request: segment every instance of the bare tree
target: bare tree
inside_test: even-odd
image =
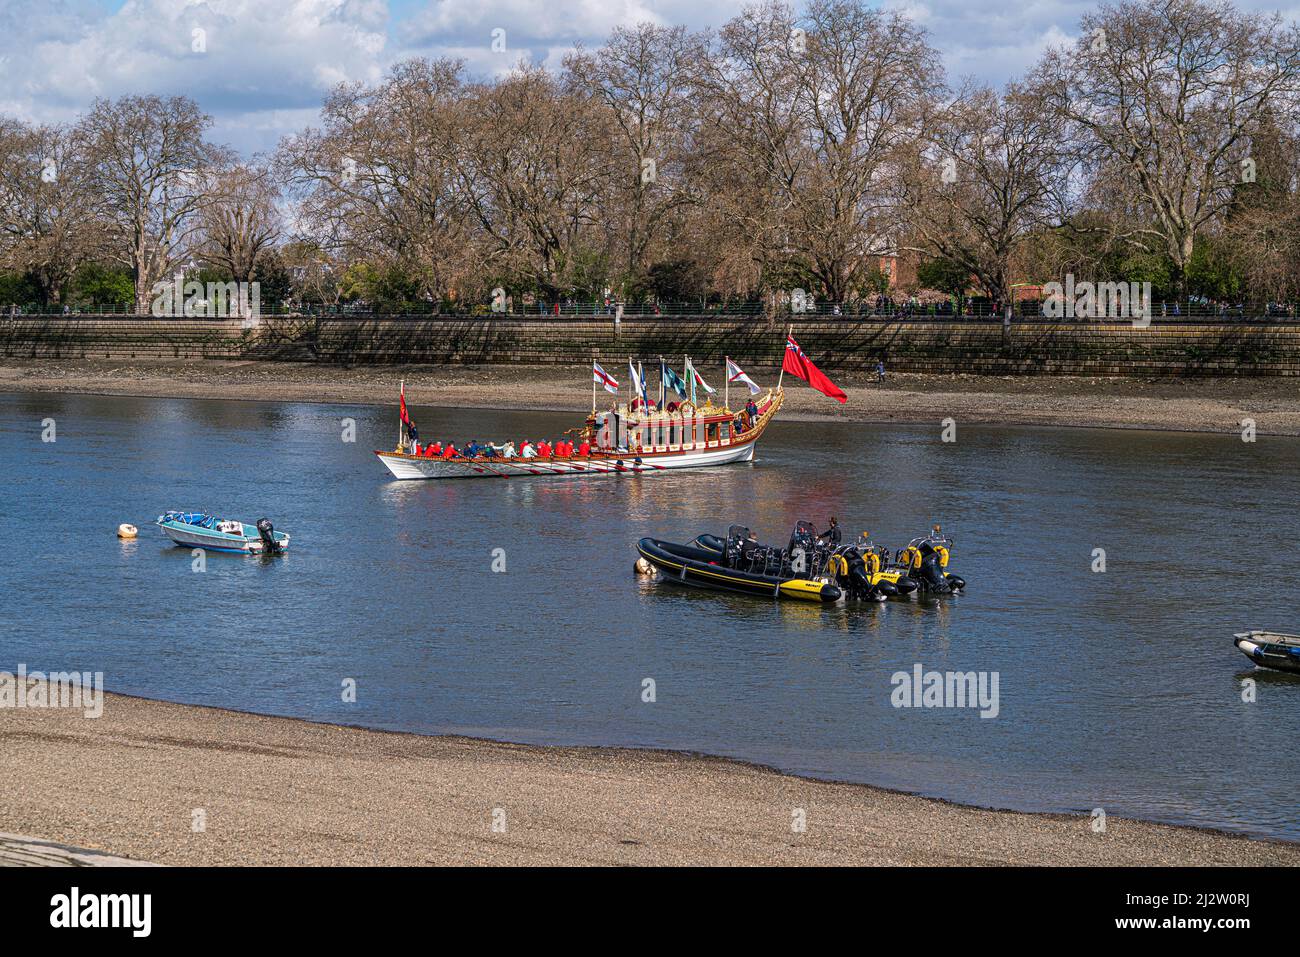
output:
[[[460,180],[473,218],[484,238],[485,262],[535,285],[547,298],[556,299],[572,287],[584,252],[600,249],[594,240],[602,221],[604,199],[612,173],[606,144],[612,134],[607,113],[592,97],[565,88],[554,76],[541,68],[522,66],[499,83],[475,87],[469,105],[469,121],[465,149],[458,155]]]
[[[200,231],[196,254],[227,272],[236,283],[251,283],[260,259],[273,247],[281,232],[280,212],[277,205],[278,193],[267,169],[247,164],[237,164],[228,169],[214,173],[209,180],[210,200],[200,211]]]
[[[650,263],[652,249],[665,240],[680,211],[697,199],[686,172],[695,116],[691,97],[705,51],[702,39],[680,27],[666,28],[643,22],[632,28],[617,27],[602,47],[593,52],[579,50],[564,59],[571,78],[584,94],[594,97],[607,106],[613,135],[607,145],[611,152],[612,183],[603,218],[612,242],[622,247],[623,267],[633,279],[642,277]]]
[[[1144,0],[1105,6],[1081,19],[1081,38],[1071,47],[1049,51],[1036,69],[1034,82],[1065,127],[1062,135],[1076,141],[1092,175],[1115,171],[1123,175],[1122,188],[1135,192],[1145,206],[1143,219],[1133,225],[1128,234],[1165,252],[1173,264],[1175,284],[1181,291],[1198,231],[1222,214],[1238,185],[1251,174],[1250,134],[1269,109],[1292,106],[1300,86],[1300,31],[1277,15],[1265,16],[1241,12],[1225,0]]]
[[[1294,300],[1300,293],[1300,138],[1294,128],[1287,129],[1281,116],[1264,117],[1253,139],[1252,159],[1255,163],[1255,182],[1240,184],[1225,217],[1223,235],[1229,244],[1235,266],[1245,277],[1252,292],[1258,297],[1278,301]]]
[[[134,282],[137,314],[149,313],[155,284],[171,273],[190,252],[189,244],[198,222],[197,214],[208,201],[208,175],[227,162],[231,154],[204,139],[212,119],[187,97],[128,96],[115,100],[98,100],[76,126],[75,139],[86,163],[90,181],[102,204],[113,256],[130,268]]]
[[[1037,230],[1060,223],[1065,207],[1070,165],[1053,118],[1043,110],[1041,98],[1012,86],[1004,97],[986,87],[968,87],[929,123],[924,146],[901,178],[903,206],[908,210],[908,248],[925,255],[943,258],[966,270],[991,298],[1010,302],[1016,255],[1022,243]]]
[[[78,268],[101,252],[104,235],[97,219],[97,198],[89,185],[86,168],[73,148],[69,133],[60,127],[34,126],[0,118],[0,264],[36,279],[44,304],[61,301],[64,288]]]
[[[346,256],[394,263],[411,272],[427,294],[440,297],[471,281],[480,260],[458,177],[457,154],[462,151],[465,90],[460,61],[415,59],[398,64],[383,81],[371,88],[357,83],[336,88],[322,108],[322,128],[307,130],[282,142],[274,166],[300,201],[298,229],[306,237]]]
[[[776,2],[749,8],[724,26],[711,52],[701,82],[701,117],[691,171],[704,193],[702,228],[706,249],[713,250],[711,269],[715,283],[735,291],[750,290],[779,281],[775,274],[794,252],[789,241],[787,214],[808,157],[798,147],[798,89],[791,63],[796,40],[792,10]]]
[[[750,8],[723,28],[710,85],[716,108],[714,127],[733,142],[718,157],[766,179],[780,217],[752,223],[757,234],[766,237],[764,257],[792,260],[815,279],[824,294],[835,302],[847,299],[878,255],[891,250],[899,216],[889,185],[905,148],[919,135],[924,119],[943,87],[941,66],[923,31],[903,15],[871,9],[861,0],[810,0],[802,17],[779,2]]]

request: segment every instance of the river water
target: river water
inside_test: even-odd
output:
[[[765,435],[755,464],[627,477],[421,482],[394,482],[369,450],[393,444],[394,409],[290,403],[0,394],[0,518],[8,547],[0,555],[0,668],[101,671],[110,690],[170,700],[406,731],[451,732],[523,742],[661,747],[736,756],[807,775],[871,783],[985,806],[1120,814],[1300,840],[1299,679],[1256,670],[1231,646],[1231,633],[1255,626],[1293,632],[1300,439],[968,426],[943,443],[940,428],[779,422]],[[938,521],[957,539],[951,567],[969,582],[964,596],[861,607],[825,607],[695,592],[633,576],[634,542],[643,534],[679,541],[741,521],[776,542],[802,517],[822,525],[829,515],[896,548]],[[294,537],[290,554],[275,560],[208,554],[204,571],[149,524],[164,509],[203,510],[251,521],[265,514]],[[413,408],[424,438],[553,438],[579,416]],[[922,669],[997,674],[998,709],[893,707],[894,674]],[[121,543],[113,532],[122,521],[142,527],[138,541]],[[355,419],[356,442],[346,441],[344,418]],[[52,418],[55,442],[41,441]]]

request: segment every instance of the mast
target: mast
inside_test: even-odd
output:
[[[724,357],[724,408],[730,411],[729,402],[729,383],[730,379],[729,370],[729,356]]]
[[[792,333],[792,324],[788,326],[787,335],[787,343],[783,344],[782,349],[782,367],[778,379],[777,391],[781,390],[781,385],[784,373],[784,362],[785,352],[788,347],[788,340]]]

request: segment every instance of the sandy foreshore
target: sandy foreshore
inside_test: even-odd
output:
[[[851,398],[842,406],[795,381],[788,390],[782,420],[841,420],[863,422],[938,423],[949,416],[959,423],[1121,428],[1203,432],[1241,432],[1243,419],[1253,419],[1258,434],[1300,435],[1300,384],[1286,378],[1162,379],[890,375],[882,387],[865,376],[833,376]],[[402,379],[412,404],[444,407],[583,411],[591,407],[588,367],[428,366],[344,368],[296,363],[209,361],[156,362],[0,359],[0,392],[53,392],[119,395],[326,402],[344,404],[392,404]],[[775,371],[751,369],[750,373],[764,386],[775,383]]]
[[[1109,817],[1104,834],[1093,831],[1091,817],[988,811],[863,786],[807,780],[741,762],[672,752],[512,745],[475,739],[388,733],[109,695],[97,720],[69,708],[0,710],[0,830],[145,861],[171,865],[685,864],[1048,865],[1300,865],[1300,845],[1259,841],[1207,831]],[[805,830],[791,827],[802,811]]]

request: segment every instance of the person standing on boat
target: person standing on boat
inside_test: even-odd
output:
[[[842,541],[842,533],[836,518],[832,516],[829,520],[829,528],[819,537],[821,541],[836,547],[840,545]]]

